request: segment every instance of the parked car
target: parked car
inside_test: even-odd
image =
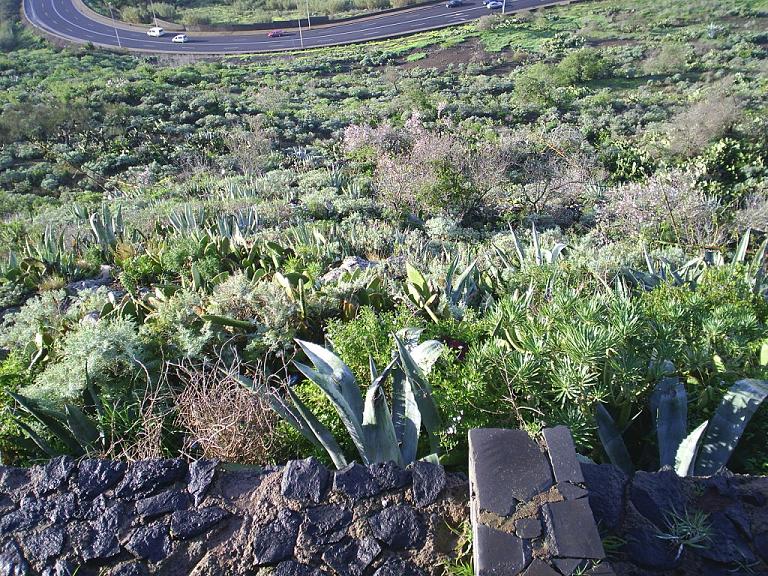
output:
[[[161,27],[156,26],[151,28],[147,31],[147,35],[153,37],[160,37],[164,35],[164,29]]]
[[[500,9],[503,7],[503,3],[500,1],[496,0],[492,0],[485,5],[489,9]]]
[[[446,4],[447,9],[448,8],[454,8],[463,6],[463,0],[449,0]]]
[[[277,38],[285,36],[287,36],[286,32],[282,30],[272,30],[274,31],[270,31],[267,35],[268,38]]]
[[[189,37],[185,34],[177,34],[172,38],[172,42],[177,43],[185,43],[189,41]]]

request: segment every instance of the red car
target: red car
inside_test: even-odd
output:
[[[267,37],[270,38],[277,38],[285,36],[287,36],[286,32],[282,30],[274,30],[269,32],[268,31]]]

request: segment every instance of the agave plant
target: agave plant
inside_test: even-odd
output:
[[[701,476],[713,474],[727,464],[743,432],[752,416],[768,394],[768,381],[745,379],[736,382],[725,394],[711,419],[702,423],[686,436],[688,422],[687,413],[687,394],[685,388],[678,378],[665,377],[656,386],[650,400],[651,411],[658,442],[660,466],[673,466],[680,476]],[[598,435],[611,462],[628,474],[634,473],[634,466],[619,429],[612,417],[602,404],[597,404]]]
[[[451,314],[453,310],[459,307],[467,308],[476,302],[480,291],[476,279],[477,272],[475,260],[459,273],[459,259],[457,255],[451,262],[440,287],[430,281],[417,269],[409,263],[406,263],[406,296],[411,303],[422,311],[426,313],[433,322],[438,323],[440,318]]]
[[[441,422],[437,406],[433,398],[427,375],[442,351],[442,343],[432,340],[417,344],[421,330],[408,329],[395,336],[396,350],[393,359],[381,372],[370,359],[371,382],[364,397],[349,367],[335,354],[316,344],[296,340],[313,366],[294,361],[296,368],[323,391],[337,411],[364,464],[391,461],[404,465],[416,460],[419,436],[422,427],[426,429],[432,454],[437,454],[440,448],[438,438]],[[251,381],[243,382],[259,394],[266,394],[277,413],[315,445],[325,450],[338,468],[345,467],[347,460],[335,438],[288,385],[286,390],[287,398],[280,398],[262,389],[256,389]],[[385,395],[384,382],[391,378],[392,397],[391,410]]]

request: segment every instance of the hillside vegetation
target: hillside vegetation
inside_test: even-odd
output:
[[[393,358],[426,380],[437,408],[418,447],[418,457],[439,449],[443,463],[464,467],[467,430],[477,426],[539,428],[560,423],[570,425],[581,453],[605,462],[595,415],[600,404],[612,415],[638,467],[658,468],[649,397],[661,376],[678,376],[688,389],[690,429],[712,414],[727,389],[738,379],[767,377],[768,296],[761,245],[768,229],[768,7],[765,1],[739,0],[639,3],[626,0],[598,0],[380,43],[271,57],[199,61],[117,55],[91,49],[55,49],[23,32],[17,49],[0,53],[0,304],[3,308],[0,346],[8,352],[0,367],[0,449],[6,462],[23,463],[57,451],[128,458],[185,453],[256,465],[312,454],[328,461],[329,455],[278,416],[280,408],[302,406],[333,434],[347,460],[361,450],[315,376],[292,363],[320,365],[295,339],[324,344],[347,364],[364,394],[370,380],[369,355],[380,370]],[[768,473],[768,413],[763,406],[751,421],[730,464],[737,471]],[[418,372],[394,342],[398,331],[405,348],[432,339],[442,344]],[[388,380],[374,400],[394,393]]]

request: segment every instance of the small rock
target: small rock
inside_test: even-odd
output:
[[[515,575],[522,571],[528,562],[530,555],[530,550],[525,541],[510,533],[499,531],[479,523],[475,528],[475,536],[474,540],[476,564],[475,568],[478,576],[500,576],[510,574]]]
[[[667,518],[670,513],[682,513],[685,509],[686,502],[679,476],[673,470],[664,470],[654,473],[640,471],[635,474],[630,489],[630,500],[640,514],[649,520],[658,528],[662,530],[667,529],[668,522]]]
[[[78,510],[78,503],[76,495],[71,492],[66,492],[52,499],[49,503],[50,510],[49,515],[52,521],[56,523],[65,524],[73,519]]]
[[[130,563],[123,564],[114,568],[109,572],[109,576],[148,576],[149,572],[144,564],[137,562],[132,562]]]
[[[552,567],[538,558],[534,558],[525,571],[521,576],[562,576],[559,572],[555,571]]]
[[[761,507],[765,506],[767,500],[765,495],[757,492],[751,492],[742,494],[738,497],[746,504],[756,507]]]
[[[333,489],[341,492],[350,497],[353,501],[357,501],[363,498],[371,497],[376,495],[380,492],[380,488],[369,470],[355,461],[344,468],[334,473]]]
[[[599,560],[605,557],[601,539],[589,506],[588,500],[583,499],[547,503],[541,508],[547,534],[546,540],[548,549],[553,556],[572,558],[594,559]]]
[[[417,461],[412,465],[413,485],[413,497],[417,507],[423,508],[435,502],[446,485],[446,473],[442,466],[423,461]]]
[[[284,497],[303,502],[310,502],[319,503],[323,498],[329,482],[329,471],[320,463],[312,457],[302,460],[290,461],[284,468],[281,487],[281,492]]]
[[[118,484],[122,479],[126,468],[126,464],[122,462],[92,459],[81,461],[78,466],[78,471],[77,478],[74,485],[76,492],[80,494],[83,498],[90,499],[95,497]]]
[[[553,559],[553,563],[559,572],[564,576],[570,576],[579,569],[582,570],[588,566],[588,561],[581,559],[568,558],[560,559]]]
[[[157,495],[141,499],[136,501],[136,513],[146,519],[147,518],[155,517],[166,513],[181,510],[186,510],[189,506],[191,497],[187,492],[173,489],[161,493]]]
[[[0,536],[6,536],[13,532],[24,530],[37,526],[43,519],[46,510],[42,502],[32,497],[25,497],[21,499],[20,508],[0,518]]]
[[[426,535],[426,529],[420,515],[410,506],[400,505],[387,508],[369,518],[368,522],[374,536],[379,540],[385,543],[393,550],[401,550],[417,547],[421,545]]]
[[[738,527],[741,532],[748,540],[752,540],[752,535],[749,517],[743,505],[737,502],[724,510],[725,515],[732,521],[734,525]]]
[[[362,540],[348,540],[334,545],[326,549],[322,556],[323,561],[341,576],[362,576],[367,567],[371,564],[381,551],[379,544],[372,538],[365,538]]]
[[[31,479],[34,493],[38,495],[44,495],[59,489],[67,480],[75,468],[75,463],[73,459],[67,456],[60,456],[50,460],[48,463],[42,466],[34,466],[31,470]]]
[[[339,267],[331,270],[321,277],[322,283],[336,282],[346,273],[361,269],[361,271],[376,266],[376,264],[357,256],[346,256]]]
[[[323,576],[323,572],[318,569],[311,566],[293,561],[284,561],[278,565],[274,572],[274,576]]]
[[[271,564],[289,559],[293,556],[295,546],[301,521],[300,515],[290,510],[284,509],[279,511],[276,519],[265,526],[259,531],[254,540],[253,545],[254,558],[257,565]]]
[[[576,457],[576,453],[574,443],[569,429],[565,426],[560,425],[552,428],[546,428],[541,432],[547,446],[548,454],[556,482],[565,482],[582,483],[584,480],[580,465]]]
[[[26,557],[30,559],[33,563],[46,564],[49,559],[60,554],[64,544],[65,537],[64,530],[59,526],[52,526],[37,533],[26,536],[22,544],[24,548]]]
[[[723,564],[736,563],[750,564],[757,561],[749,545],[739,533],[736,527],[726,514],[722,512],[713,512],[708,516],[711,528],[710,537],[711,545],[695,549],[696,554],[709,560]]]
[[[45,567],[40,576],[77,576],[79,568],[67,560],[59,559],[54,565]]]
[[[532,518],[524,518],[520,519],[515,522],[515,534],[519,537],[525,539],[531,539],[539,537],[542,532],[542,528],[540,520],[536,517]]]
[[[31,569],[28,563],[21,553],[17,544],[13,541],[8,541],[3,547],[0,553],[0,573],[4,576],[27,576]]]
[[[16,509],[16,505],[13,502],[10,497],[4,494],[0,494],[0,517],[11,512]]]
[[[14,492],[25,486],[30,480],[31,474],[30,469],[24,468],[20,468],[4,467],[0,466],[0,492],[7,494]]]
[[[320,547],[339,542],[347,533],[348,528],[352,521],[353,516],[351,512],[338,505],[327,505],[312,508],[307,510],[304,522],[302,523],[300,537],[302,542],[311,547]]]
[[[768,531],[756,535],[753,540],[753,545],[755,550],[765,563],[768,563]]]
[[[589,576],[616,576],[615,572],[611,566],[611,565],[606,562],[602,562],[594,567],[586,573]]]
[[[230,514],[228,512],[216,506],[196,510],[180,510],[173,513],[170,527],[172,536],[181,540],[195,537],[208,531]]]
[[[134,462],[129,465],[122,481],[115,490],[115,496],[120,497],[128,497],[138,494],[151,494],[170,484],[183,479],[187,472],[187,464],[180,460],[171,460],[151,459]]]
[[[678,565],[680,560],[676,548],[663,539],[658,538],[658,533],[653,529],[642,527],[637,527],[630,530],[625,537],[626,541],[622,549],[633,562],[642,567],[657,570],[672,570]]]
[[[589,464],[582,464],[582,470],[589,493],[589,502],[596,521],[604,528],[608,530],[615,530],[620,524],[623,516],[625,503],[625,490],[629,480],[623,472],[614,466],[606,464],[601,465]]]
[[[168,527],[163,523],[157,523],[146,526],[143,526],[136,529],[125,544],[125,548],[137,558],[148,560],[149,562],[156,563],[166,558],[171,554],[172,548],[168,532]]]
[[[199,506],[213,481],[219,460],[207,460],[203,459],[190,463],[189,470],[188,491],[193,497],[196,506]]]
[[[374,479],[383,491],[394,490],[398,490],[408,485],[412,482],[412,478],[411,471],[400,467],[395,463],[390,461],[382,463],[375,463],[369,466],[369,470]]]
[[[373,576],[425,576],[423,571],[411,563],[397,557],[393,557],[388,560],[374,572]]]
[[[586,490],[568,482],[559,482],[556,486],[558,492],[562,495],[564,499],[568,500],[572,500],[588,496],[589,492]]]

